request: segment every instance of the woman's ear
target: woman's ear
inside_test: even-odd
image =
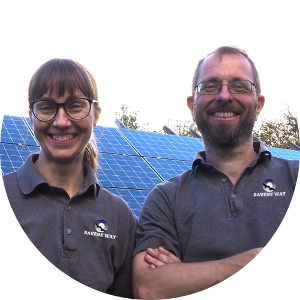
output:
[[[97,124],[100,118],[101,110],[101,108],[98,104],[97,107],[95,104],[94,109],[94,122],[93,126],[95,127]]]
[[[31,122],[31,125],[33,125],[33,116],[31,110],[28,110],[29,117]]]

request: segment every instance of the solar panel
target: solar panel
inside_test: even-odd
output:
[[[117,128],[109,127],[96,126],[93,131],[99,152],[115,153],[120,154],[126,154],[137,155],[137,153],[128,143],[121,135]]]
[[[3,120],[1,132],[1,142],[4,143],[13,143],[20,144],[33,145],[37,145],[37,143],[30,130],[22,117],[9,116],[5,115]]]
[[[172,135],[162,134],[150,132],[139,131],[124,129],[119,129],[122,133],[129,141],[139,152],[143,156],[163,158],[167,158],[185,160],[193,160],[194,156],[196,152],[204,150],[204,147],[200,140],[200,139],[178,136]]]
[[[204,150],[203,140],[201,139],[162,134],[109,127],[96,126],[94,129],[94,134],[100,154],[99,157],[99,163],[100,167],[97,172],[97,176],[100,185],[123,198],[129,205],[138,218],[142,206],[145,199],[151,189],[164,180],[167,180],[181,173],[191,169],[193,159],[196,153]],[[22,165],[31,153],[39,152],[38,143],[34,136],[32,127],[29,118],[9,116],[4,116],[1,133],[0,154],[1,161],[2,175],[15,171]],[[277,157],[300,160],[300,151],[267,147],[272,154]]]
[[[98,161],[101,169],[97,173],[97,177],[101,186],[108,187],[128,188],[143,189],[150,189],[154,188],[156,184],[160,183],[162,181],[159,177],[151,168],[145,161],[142,157],[134,156],[121,155],[101,153]]]
[[[40,152],[39,151],[39,147],[27,146],[22,145],[8,144],[0,143],[0,151],[1,163],[2,175],[4,175],[8,173],[16,171],[26,160],[28,156],[32,153]]]
[[[192,161],[186,161],[174,160],[155,158],[146,158],[146,159],[156,170],[163,178],[165,180],[167,180],[180,174],[192,168]]]
[[[268,149],[272,154],[273,155],[280,158],[291,159],[296,160],[300,160],[300,151],[291,150],[289,149],[285,149],[277,148],[267,147]]]
[[[22,117],[24,121],[25,120],[27,126],[31,128],[30,129],[32,130],[33,133],[33,127],[31,123],[31,121],[29,117]]]
[[[150,191],[142,190],[125,189],[105,188],[106,189],[115,194],[119,196],[125,200],[138,218],[139,218],[140,212],[145,199]]]

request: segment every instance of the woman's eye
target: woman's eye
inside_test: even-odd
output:
[[[38,106],[37,105],[37,109],[41,111],[46,111],[44,112],[48,111],[52,111],[56,109],[52,106],[46,104],[42,104]]]

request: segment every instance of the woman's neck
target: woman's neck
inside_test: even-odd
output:
[[[79,158],[72,162],[67,162],[65,163],[61,162],[49,161],[44,153],[40,153],[39,157],[35,163],[35,166],[37,169],[47,181],[51,186],[59,187],[65,189],[68,194],[70,198],[78,192],[82,187],[84,183],[84,174],[83,159]]]

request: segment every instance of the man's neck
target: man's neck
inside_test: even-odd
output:
[[[242,145],[234,148],[214,148],[206,149],[206,162],[214,165],[216,169],[225,174],[229,177],[234,185],[240,175],[248,164],[254,160],[258,156],[254,149],[252,139]]]

